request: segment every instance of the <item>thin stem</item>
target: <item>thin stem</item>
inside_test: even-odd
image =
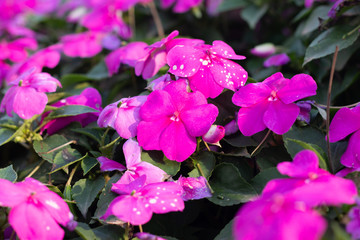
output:
[[[129,10],[129,18],[130,26],[133,31],[131,32],[133,32],[133,36],[132,36],[134,40],[136,37],[136,33],[135,26],[136,28],[135,13],[135,8],[133,7],[132,6]]]
[[[197,167],[199,172],[200,172],[200,175],[206,179],[205,175],[202,169],[200,164],[198,163],[197,162],[196,167]],[[207,186],[210,190],[213,195],[214,191],[208,182],[207,180],[206,183]]]
[[[45,161],[46,160],[42,160],[29,174],[24,178],[26,178],[30,177],[37,172],[37,171],[42,165]]]
[[[211,151],[207,143],[207,142],[204,141],[204,143],[209,152],[211,152]]]
[[[75,144],[77,143],[76,140],[72,140],[55,148],[47,152],[39,152],[39,154],[48,154],[58,150],[62,148],[71,144]]]
[[[130,224],[128,221],[125,228],[124,240],[129,240],[129,236],[130,232],[129,230],[130,228]]]
[[[165,37],[164,31],[161,20],[155,5],[154,2],[155,1],[152,1],[148,3],[148,5],[149,7],[154,20],[155,24],[159,37],[164,38],[164,35]]]
[[[140,223],[139,228],[139,229],[142,234],[143,230],[142,225]]]
[[[352,30],[346,34],[345,35],[344,34],[342,38],[344,39],[349,36],[351,35],[360,29],[360,25],[359,25]]]
[[[327,100],[327,105],[326,112],[327,116],[326,121],[326,127],[327,143],[328,157],[329,165],[331,172],[333,172],[333,168],[331,158],[331,154],[329,137],[329,133],[330,117],[330,110],[331,92],[332,88],[333,80],[335,69],[337,57],[339,49],[337,45],[336,47],[333,59],[331,70],[329,82]]]
[[[80,165],[80,162],[77,163],[77,164],[72,170],[69,177],[68,181],[66,182],[66,186],[70,186],[71,184],[71,182],[79,165]]]
[[[106,136],[110,129],[111,128],[107,128],[101,138],[101,147],[104,146],[105,142],[105,140]]]
[[[330,109],[336,109],[347,108],[351,108],[357,106],[359,103],[360,105],[360,102],[356,102],[358,103],[349,104],[351,105],[337,106],[329,106]],[[318,103],[313,103],[316,105],[323,108],[327,108],[327,105],[320,104]]]
[[[271,132],[271,130],[269,129],[265,136],[259,144],[253,151],[250,155],[252,157],[255,153],[263,144],[266,140]]]

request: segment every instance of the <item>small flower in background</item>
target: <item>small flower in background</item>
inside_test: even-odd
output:
[[[192,200],[200,199],[212,196],[211,192],[207,185],[207,179],[201,176],[196,178],[192,177],[182,177],[180,176],[176,183],[180,185],[183,189],[182,199],[185,201]]]
[[[265,43],[258,45],[251,49],[250,52],[254,55],[259,57],[266,58],[275,53],[276,49],[274,45],[275,44],[269,43]]]
[[[215,121],[218,114],[218,110],[216,106],[208,103],[202,93],[198,92],[187,92],[187,84],[185,80],[178,80],[168,85],[162,90],[157,90],[151,93],[140,110],[140,115],[141,121],[138,126],[137,131],[139,145],[146,150],[162,150],[168,159],[180,162],[184,161],[196,150],[196,137],[203,136],[210,128]]]
[[[236,120],[232,120],[227,124],[224,126],[225,130],[225,135],[227,136],[235,133],[240,130],[239,129],[239,128],[237,124],[237,118]]]
[[[170,67],[169,72],[180,77],[188,78],[192,91],[200,91],[207,98],[215,98],[226,88],[235,91],[241,87],[244,86],[248,76],[247,72],[238,64],[230,60],[242,60],[246,58],[241,55],[237,55],[231,47],[222,41],[214,41],[213,45],[201,44],[199,43],[193,46],[189,45],[178,45],[172,48],[168,53],[167,58],[167,62]]]
[[[272,56],[265,60],[264,64],[263,62],[264,67],[279,66],[287,64],[290,60],[290,59],[286,53],[280,53],[282,54],[277,54]]]
[[[310,122],[310,113],[312,105],[315,102],[313,101],[300,101],[296,103],[299,108],[300,108],[300,112],[297,118],[297,120],[306,122],[308,125]]]
[[[51,106],[55,107],[59,107],[73,105],[78,105],[87,106],[99,111],[95,112],[92,112],[80,114],[76,116],[72,116],[59,118],[51,120],[44,125],[41,129],[41,133],[46,130],[49,135],[51,135],[57,132],[68,125],[72,122],[79,122],[83,128],[84,127],[98,119],[101,109],[102,111],[101,104],[102,102],[100,93],[96,89],[92,88],[87,88],[82,91],[80,95],[72,96],[61,100],[51,105]],[[48,112],[43,115],[42,121],[47,115],[51,112]]]
[[[37,73],[35,67],[30,69],[20,76],[15,80],[9,83],[10,87],[2,100],[0,107],[0,111],[6,111],[7,115],[12,116],[12,111],[19,115],[20,118],[24,119],[28,119],[32,117],[37,114],[41,114],[44,110],[48,100],[47,96],[44,92],[55,92],[57,87],[62,87],[59,81],[51,76],[47,73]]]
[[[121,164],[120,163],[110,159],[103,156],[101,156],[97,158],[97,159],[100,164],[100,171],[104,172],[107,171],[112,171],[116,170],[118,171],[122,171],[126,170],[126,167]]]
[[[36,50],[38,46],[37,43],[36,39],[32,38],[19,38],[11,42],[7,42],[3,39],[0,43],[0,60],[4,60],[8,59],[13,62],[20,62],[25,60],[28,56],[26,49],[32,50]]]
[[[171,5],[175,3],[173,10],[176,13],[183,13],[189,10],[194,7],[199,6],[202,2],[202,0],[161,0],[161,4],[162,8],[167,8],[171,6]]]
[[[113,184],[112,191],[120,195],[111,202],[104,216],[100,217],[105,220],[110,216],[113,215],[125,222],[128,222],[133,225],[141,225],[147,223],[151,218],[153,213],[161,214],[173,211],[182,211],[184,208],[184,203],[181,197],[182,193],[182,188],[174,182],[168,182],[154,183],[145,185],[146,180],[146,176],[143,175],[128,184]]]
[[[103,110],[100,114],[97,122],[100,127],[110,127],[114,128],[121,137],[128,139],[137,135],[137,128],[140,121],[140,117],[139,112],[141,107],[145,102],[148,96],[137,96],[130,98],[123,98],[118,101],[107,106]]]
[[[165,239],[160,237],[149,233],[141,232],[139,232],[134,235],[134,236],[141,240],[167,240]]]
[[[16,184],[4,179],[0,179],[0,206],[11,208],[9,216],[9,222],[12,227],[20,239],[63,239],[64,235],[64,230],[58,225],[74,227],[73,215],[71,213],[68,206],[60,196],[50,190],[40,182],[31,178],[26,178],[23,182],[15,183]]]
[[[217,125],[212,125],[209,130],[206,134],[202,136],[202,139],[206,142],[215,145],[220,146],[219,140],[220,141],[225,135],[225,129],[223,126]]]
[[[353,207],[351,209],[348,214],[348,216],[350,219],[350,220],[346,225],[346,231],[351,234],[353,240],[354,239],[360,239],[360,199],[358,198],[357,197],[356,202],[357,204]]]
[[[287,132],[296,120],[300,112],[300,108],[293,102],[300,99],[311,96],[316,94],[317,85],[316,84],[312,77],[306,74],[297,74],[290,79],[284,78],[282,74],[278,72],[269,77],[262,82],[249,84],[239,89],[234,95],[232,99],[233,103],[241,107],[238,114],[238,125],[241,132],[246,136],[250,136],[267,128],[268,128],[277,134],[281,135]]]
[[[167,176],[166,172],[159,168],[147,162],[141,160],[141,149],[136,141],[132,139],[128,139],[123,146],[123,151],[125,156],[126,164],[125,172],[120,179],[116,184],[128,184],[143,175],[147,176],[145,184],[163,182]],[[114,161],[110,160],[112,162],[105,161],[102,158],[102,162],[101,166],[104,170],[104,164],[108,165],[107,166],[107,170],[113,170],[115,166],[119,167],[118,170],[123,171],[119,169],[124,166]]]
[[[225,1],[223,0],[206,0],[206,10],[208,15],[213,16],[217,16],[219,14],[218,11],[218,7]]]

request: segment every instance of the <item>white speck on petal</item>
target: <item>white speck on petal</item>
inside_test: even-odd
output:
[[[162,210],[166,210],[166,207],[163,207]]]
[[[162,201],[160,202],[163,204],[166,202]]]
[[[50,226],[46,226],[46,230],[49,231],[50,231]]]
[[[174,65],[172,69],[175,70],[177,70],[177,65]]]
[[[201,63],[204,65],[208,65],[209,62],[206,60]]]
[[[173,207],[177,206],[173,203],[169,204]]]
[[[180,65],[180,69],[183,70],[184,69],[184,65],[182,65],[184,64]]]
[[[155,199],[150,199],[149,202],[150,204],[154,204],[158,201]]]
[[[136,214],[139,215],[142,213],[139,211],[137,211]]]
[[[59,205],[55,202],[52,200],[46,200],[45,203],[50,206],[56,209],[60,209]]]
[[[174,198],[174,202],[177,202],[179,200],[175,199]]]
[[[133,208],[134,213],[136,210],[137,212],[137,208]]]
[[[243,78],[246,78],[246,75],[244,73]]]

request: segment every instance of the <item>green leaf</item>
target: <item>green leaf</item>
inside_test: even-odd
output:
[[[98,112],[100,112],[99,111],[93,108],[87,106],[79,105],[68,105],[61,107],[51,112],[46,119],[51,119],[64,117],[75,116],[85,113]]]
[[[328,19],[328,15],[327,15],[331,7],[332,6],[320,6],[316,8],[315,8],[310,15],[306,20],[302,30],[301,33],[303,35],[310,33],[315,30],[319,27],[321,23],[319,19],[325,20]]]
[[[102,61],[100,62],[86,74],[87,77],[91,79],[97,80],[101,80],[107,78],[109,75],[107,67],[104,61]]]
[[[81,74],[76,74],[70,73],[72,74],[67,74],[63,76],[62,75],[61,82],[62,86],[64,89],[68,87],[77,83],[86,81],[93,80],[85,75]]]
[[[86,223],[78,222],[75,230],[76,232],[82,239],[87,240],[98,240],[98,239],[93,231]]]
[[[97,159],[89,156],[84,157],[81,163],[81,165],[83,172],[83,176],[85,176],[91,169],[95,167],[98,163]]]
[[[15,136],[16,131],[11,129],[5,128],[1,128],[0,131],[0,146],[5,144],[11,141]]]
[[[222,12],[229,11],[245,7],[245,6],[249,5],[249,2],[246,0],[225,0],[227,1],[222,1],[222,2],[219,6],[217,10],[221,13]]]
[[[64,137],[64,136],[56,134],[54,134],[49,137],[44,139],[45,140],[38,141],[34,141],[33,145],[34,149],[40,157],[41,157],[51,163],[53,163],[53,159],[54,159],[56,154],[61,151],[65,149],[70,148],[69,145],[64,145],[70,142]]]
[[[284,178],[285,178],[285,176],[279,173],[276,167],[271,167],[273,168],[269,168],[262,171],[254,177],[250,183],[252,183],[251,184],[259,195],[261,194],[263,189],[268,182],[273,179]]]
[[[241,177],[240,173],[236,167],[232,164],[228,163],[221,163],[215,167],[209,182],[214,192],[213,196],[209,200],[214,203],[221,206],[229,206],[249,201],[252,198],[257,195],[255,189],[247,182]]]
[[[79,161],[80,161],[86,157],[87,157],[88,153],[87,152],[85,156],[83,156],[76,150],[71,148],[66,148],[56,154],[54,159],[53,161],[53,165],[51,173],[50,171],[51,174],[61,169],[63,169]]]
[[[244,8],[241,12],[241,16],[248,24],[251,29],[254,29],[259,20],[261,19],[268,9],[270,7],[266,4],[265,4],[260,7],[255,5],[251,5]]]
[[[12,182],[15,182],[17,179],[17,174],[15,170],[14,170],[12,165],[9,165],[9,166],[5,168],[1,168],[0,171],[0,178],[2,179],[6,179]]]
[[[348,25],[338,25],[327,30],[318,36],[309,46],[306,51],[303,66],[312,60],[327,56],[335,52],[335,47],[338,46],[339,50],[345,49],[350,46],[355,42],[359,35],[359,30],[349,35],[346,35],[354,28]]]
[[[99,128],[77,128],[75,129],[71,129],[71,131],[82,134],[96,141],[100,144],[101,144],[101,139],[104,133],[104,130]]]
[[[158,167],[164,171],[168,174],[172,176],[176,175],[177,173],[180,169],[180,163],[175,161],[172,161],[166,158],[161,152],[157,151],[146,151],[148,152],[142,151],[141,156],[142,161],[145,161],[152,164],[153,165]]]
[[[214,168],[216,163],[216,159],[213,153],[209,152],[202,152],[201,154],[195,157],[193,157],[193,162],[195,167],[189,174],[190,177],[197,177],[201,176],[201,174],[197,166],[195,165],[198,163],[203,172],[205,178],[209,179],[210,176]]]
[[[121,175],[120,174],[116,174],[107,182],[105,187],[99,197],[99,200],[97,204],[97,208],[95,212],[94,217],[99,219],[99,218],[105,214],[107,209],[109,205],[118,195],[111,191],[112,184],[117,182],[121,177]]]
[[[233,225],[236,219],[236,217],[230,221],[221,231],[214,239],[215,240],[233,240],[234,238],[232,233]]]
[[[333,239],[340,240],[350,240],[352,239],[350,235],[345,231],[345,229],[340,226],[338,222],[332,221],[331,224],[331,228],[333,232]]]
[[[72,189],[72,196],[74,200],[75,200],[78,207],[83,216],[86,217],[86,214],[93,201],[94,201],[100,191],[104,188],[105,184],[105,182],[104,178],[100,177],[98,177],[98,178],[94,180],[86,179],[81,179],[75,183]]]
[[[114,240],[114,239],[118,240],[122,240],[124,239],[123,236],[125,232],[124,229],[119,226],[113,225],[104,225],[93,229],[94,234],[95,234],[97,239],[102,240]]]

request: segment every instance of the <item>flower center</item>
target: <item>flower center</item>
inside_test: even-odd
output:
[[[268,101],[276,101],[277,99],[276,91],[273,90],[270,94],[270,95],[268,99]]]
[[[179,118],[180,113],[181,112],[177,111],[175,112],[174,112],[173,116],[170,117],[170,120],[175,121],[176,121],[176,122],[180,120],[180,116]]]

